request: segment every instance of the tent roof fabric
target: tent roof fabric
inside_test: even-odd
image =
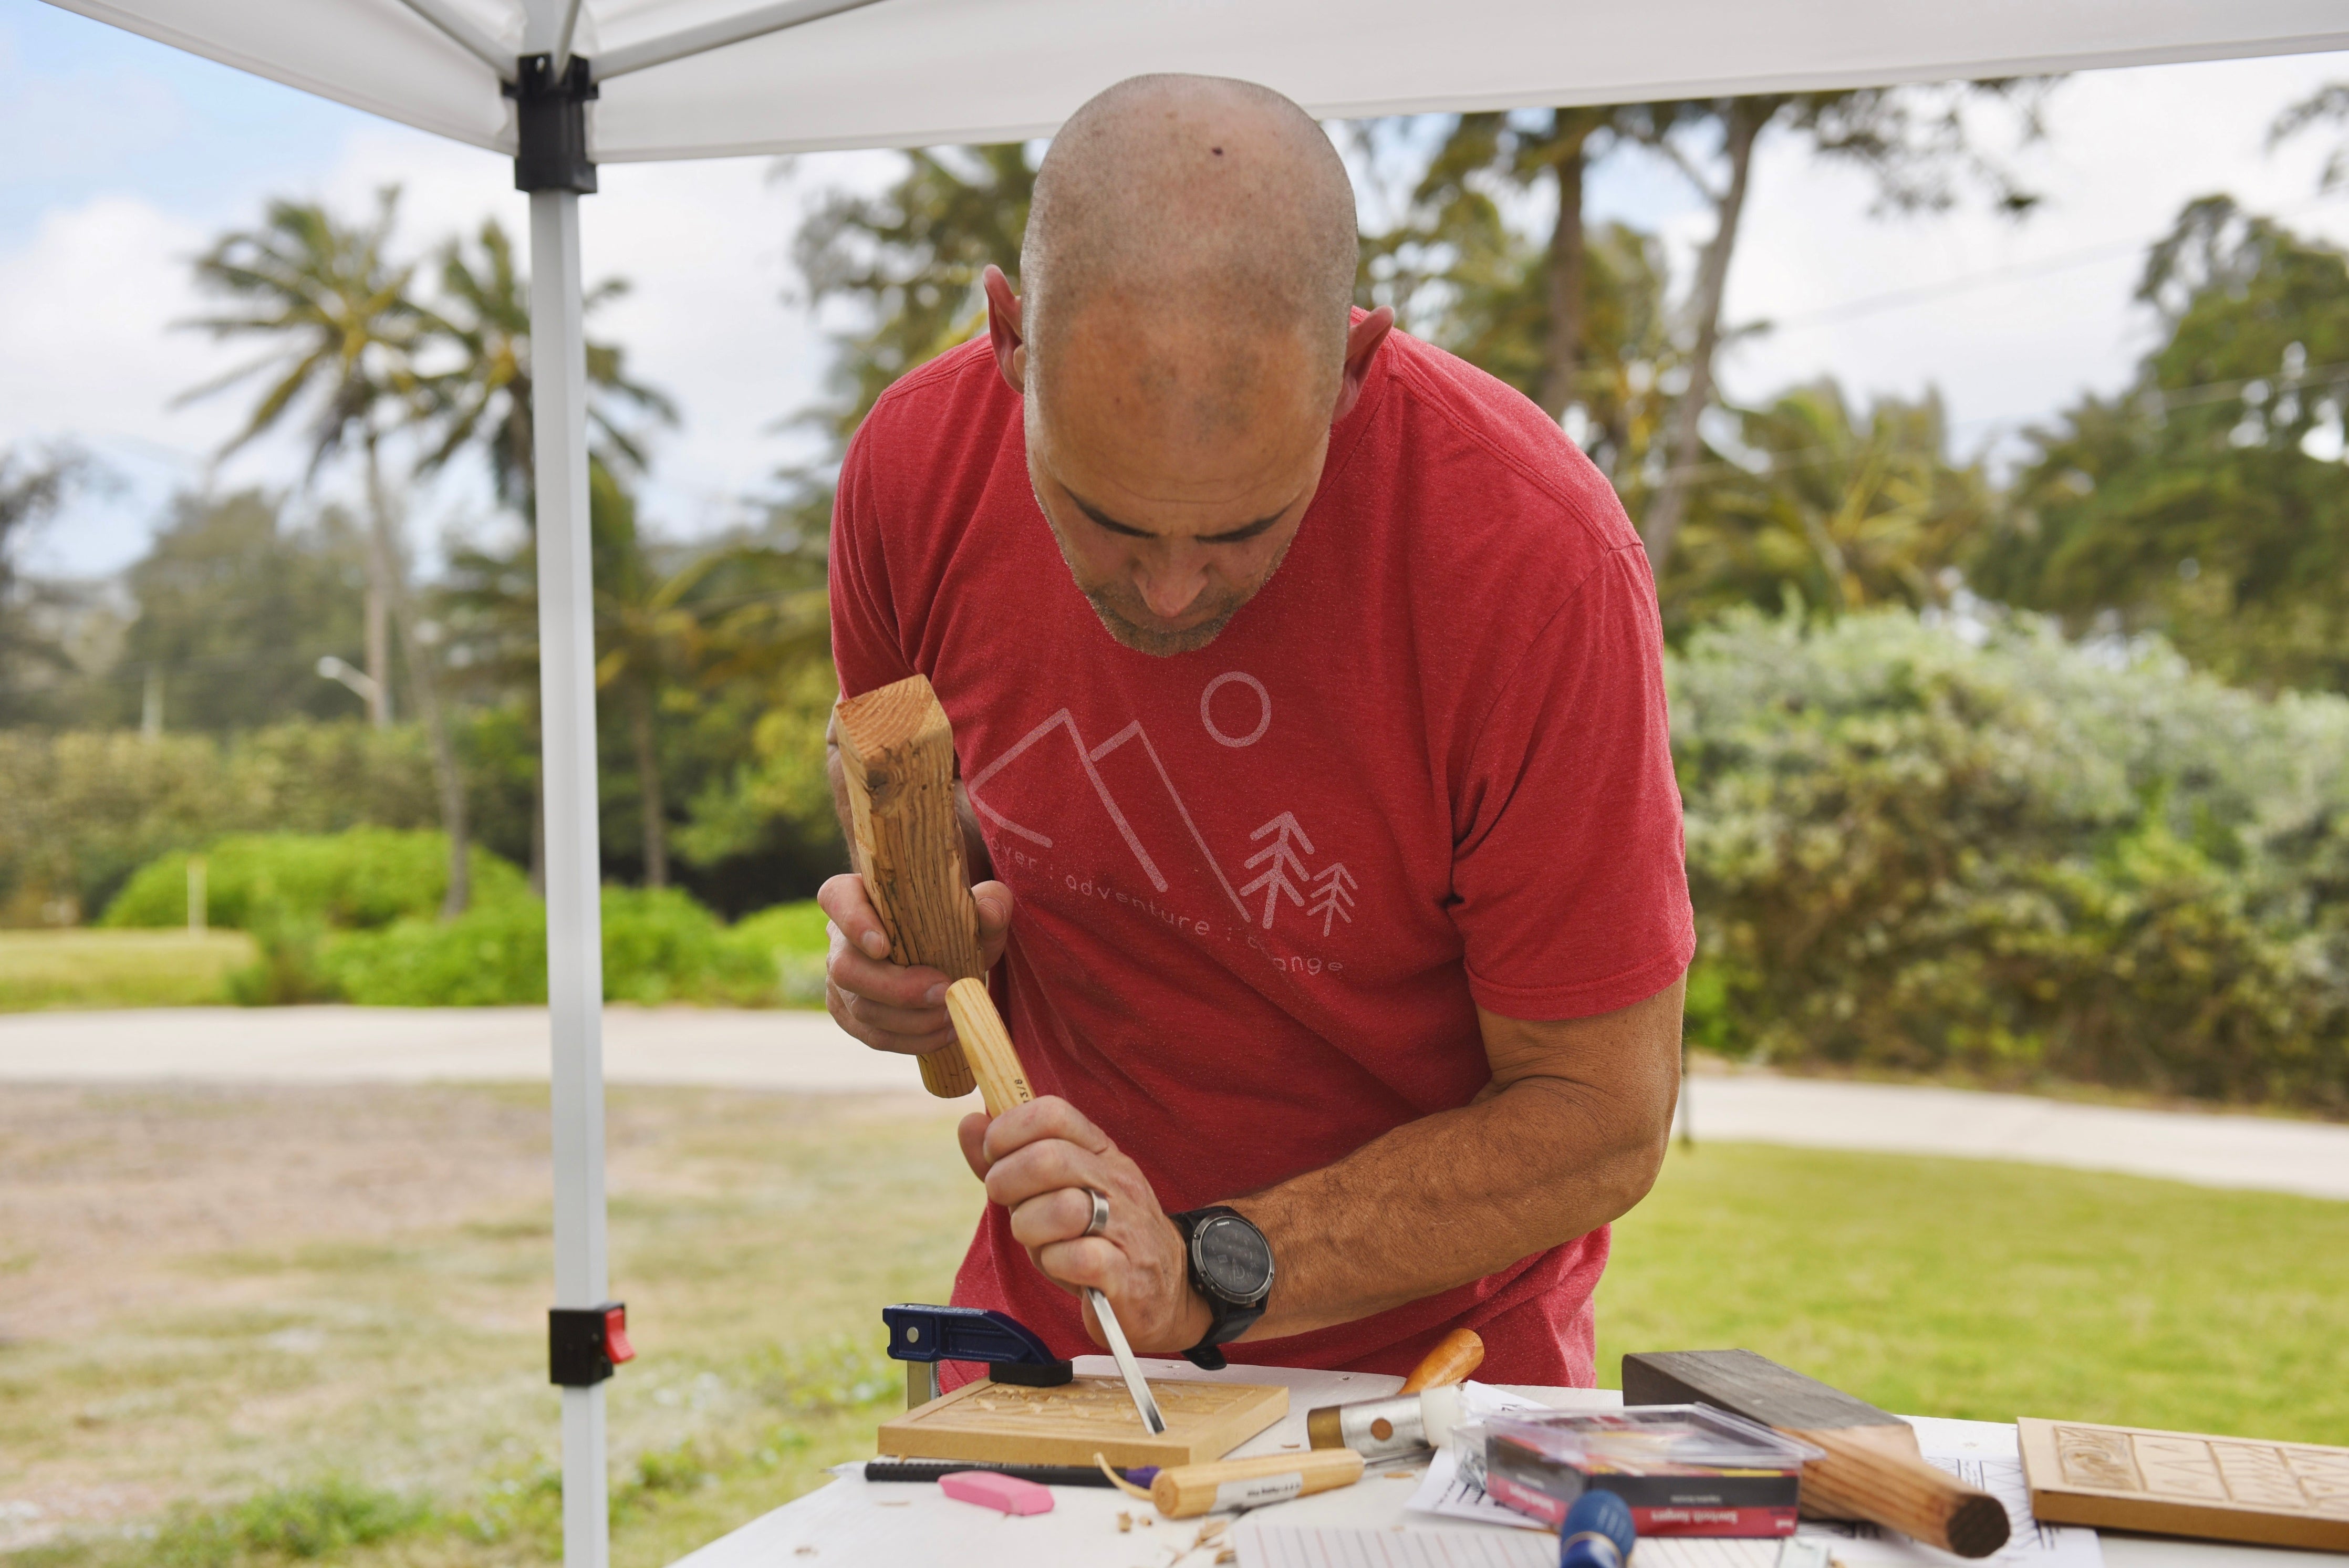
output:
[[[1146,71],[1186,71],[1246,78],[1276,88],[1323,117],[1642,100],[2038,73],[2101,67],[2349,48],[2349,14],[2338,0],[1654,0],[1600,5],[1586,0],[878,0],[606,81],[590,119],[595,158],[608,162],[1018,140],[1048,133],[1085,99],[1117,79]],[[91,17],[438,134],[503,152],[512,151],[512,117],[492,68],[401,0],[56,0]],[[592,59],[749,14],[825,9],[755,0],[583,0],[574,47]],[[429,0],[498,48],[522,52],[523,0]]]

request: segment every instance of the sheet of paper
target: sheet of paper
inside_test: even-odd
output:
[[[1548,1533],[1539,1522],[1491,1500],[1477,1480],[1463,1472],[1456,1449],[1448,1447],[1436,1452],[1419,1487],[1405,1506],[1408,1511]]]
[[[1539,1523],[1488,1499],[1477,1476],[1463,1473],[1457,1447],[1448,1445],[1436,1453],[1420,1486],[1406,1505],[1407,1510],[1522,1529],[1540,1530]],[[1463,1386],[1464,1413],[1469,1421],[1514,1409],[1542,1408],[1535,1401],[1472,1380]]]
[[[1233,1533],[1239,1568],[1554,1568],[1559,1548],[1551,1533],[1425,1529],[1398,1530],[1262,1524],[1239,1526]],[[1754,1540],[1656,1539],[1639,1542],[1629,1568],[1775,1568],[1780,1542]]]
[[[1242,1523],[1232,1532],[1239,1568],[1555,1568],[1558,1549],[1552,1536],[1462,1531],[1295,1526]]]

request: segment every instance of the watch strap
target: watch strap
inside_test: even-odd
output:
[[[1246,1305],[1231,1301],[1212,1287],[1200,1272],[1191,1243],[1198,1224],[1210,1218],[1225,1215],[1254,1227],[1252,1221],[1227,1206],[1216,1205],[1169,1215],[1184,1240],[1186,1269],[1190,1282],[1210,1307],[1211,1320],[1207,1332],[1197,1344],[1182,1351],[1183,1355],[1203,1370],[1218,1371],[1229,1365],[1219,1346],[1237,1338],[1264,1315],[1266,1303]]]

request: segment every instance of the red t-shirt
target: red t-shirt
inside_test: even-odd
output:
[[[1357,407],[1335,428],[1321,485],[1278,572],[1206,649],[1162,659],[1115,644],[1073,583],[1030,486],[1020,405],[980,338],[905,376],[881,399],[850,446],[839,483],[830,561],[833,643],[842,689],[854,695],[920,671],[952,719],[960,768],[999,877],[1019,897],[1012,934],[993,983],[1032,1085],[1071,1101],[1141,1166],[1168,1212],[1233,1199],[1338,1160],[1400,1124],[1469,1102],[1490,1079],[1474,1007],[1524,1020],[1594,1016],[1662,991],[1694,950],[1651,576],[1639,540],[1606,480],[1529,400],[1452,356],[1397,332],[1380,349]],[[1452,1291],[1332,1329],[1227,1346],[1233,1361],[1403,1373],[1452,1326],[1478,1329],[1493,1382],[1589,1386],[1594,1369],[1592,1293],[1609,1250],[1604,1228]],[[955,1302],[1008,1310],[1065,1355],[1091,1352],[1075,1299],[1041,1276],[990,1205],[956,1281]]]

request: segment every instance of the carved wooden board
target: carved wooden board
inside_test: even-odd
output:
[[[2349,1551],[2349,1449],[2023,1418],[2017,1423],[2033,1510],[2040,1521],[2254,1543]]]
[[[1079,1377],[1065,1386],[1044,1388],[977,1381],[882,1425],[878,1438],[879,1453],[905,1457],[1028,1463],[1090,1463],[1096,1451],[1118,1467],[1185,1465],[1216,1459],[1277,1422],[1288,1412],[1288,1390],[1280,1386],[1152,1380],[1151,1386],[1169,1424],[1166,1433],[1154,1438],[1144,1429],[1123,1382],[1115,1377]]]

